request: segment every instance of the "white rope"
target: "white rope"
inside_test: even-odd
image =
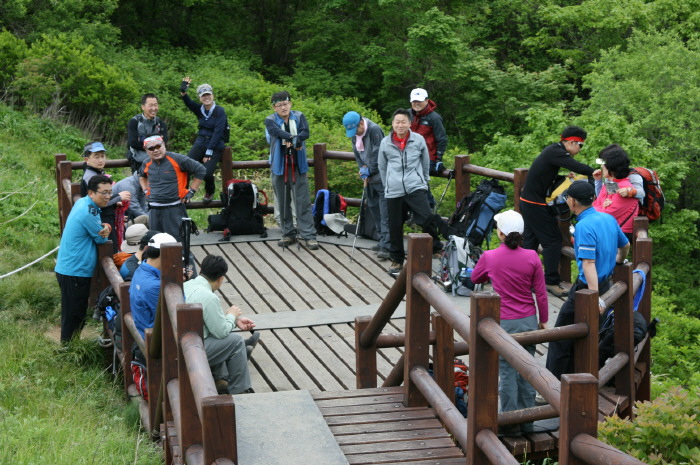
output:
[[[25,265],[15,270],[0,276],[0,279],[10,276],[31,266],[37,263],[55,252],[60,248],[58,246],[52,250],[41,257],[37,259],[32,262]]]
[[[38,200],[36,200],[27,210],[18,216],[14,218],[4,222],[0,223],[0,225],[3,225],[14,221],[29,213],[38,202]]]

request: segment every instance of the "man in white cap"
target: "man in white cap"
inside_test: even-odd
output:
[[[144,141],[144,147],[150,158],[142,166],[139,173],[141,188],[146,193],[149,209],[149,229],[166,232],[174,237],[179,237],[182,218],[188,216],[185,203],[190,201],[201,184],[206,174],[206,169],[198,162],[182,154],[167,151],[163,138],[159,136],[151,136]],[[188,179],[191,174],[193,178],[188,188]]]
[[[386,201],[384,197],[384,186],[378,169],[378,157],[379,147],[384,136],[382,129],[376,124],[367,118],[354,111],[350,111],[343,116],[343,125],[346,130],[346,136],[351,138],[352,147],[359,169],[359,177],[363,180],[368,209],[377,230],[379,238],[377,257],[381,260],[389,259],[389,233],[387,209]],[[361,222],[366,219],[360,218]]]
[[[189,152],[188,157],[202,163],[206,169],[205,184],[205,195],[202,201],[206,204],[212,201],[215,190],[214,172],[221,158],[228,135],[228,124],[226,110],[215,103],[212,86],[208,84],[202,84],[197,87],[197,94],[201,104],[197,104],[188,96],[187,91],[192,79],[188,76],[182,79],[180,88],[181,96],[188,109],[194,113],[198,120],[198,136]]]
[[[424,137],[428,149],[430,161],[430,174],[433,175],[443,171],[442,158],[447,148],[448,138],[444,126],[442,118],[435,110],[437,106],[435,102],[428,98],[428,94],[426,90],[422,88],[416,88],[411,91],[410,97],[411,109],[411,123],[410,130],[420,134]]]
[[[145,338],[145,329],[153,327],[155,319],[161,284],[161,258],[160,249],[163,244],[177,243],[174,237],[166,233],[154,234],[143,254],[143,261],[134,273],[131,285],[129,289],[131,310],[135,325],[141,336]]]

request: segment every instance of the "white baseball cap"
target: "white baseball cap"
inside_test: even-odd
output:
[[[162,244],[175,243],[178,241],[174,237],[167,233],[158,233],[151,238],[148,243],[148,247],[154,247],[160,249]]]
[[[498,229],[506,236],[513,232],[517,232],[521,234],[524,232],[524,221],[521,214],[513,210],[508,210],[498,214],[494,217]]]
[[[410,102],[417,101],[424,101],[428,98],[428,94],[426,90],[422,88],[416,88],[411,91],[410,98]]]

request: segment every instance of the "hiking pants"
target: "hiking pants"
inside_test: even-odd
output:
[[[211,336],[204,339],[205,352],[213,375],[215,379],[223,379],[227,380],[229,394],[238,394],[243,392],[251,387],[251,382],[248,367],[247,353],[244,339],[238,332],[232,332],[222,339],[218,339]]]
[[[213,154],[207,162],[203,164],[206,170],[206,173],[204,178],[205,188],[205,193],[208,195],[213,195],[216,190],[214,175],[214,173],[221,159],[224,147],[213,149]],[[202,142],[198,139],[188,153],[188,157],[201,163],[205,155],[207,148],[203,139]]]
[[[556,216],[553,215],[549,206],[543,205],[537,205],[524,201],[520,201],[520,208],[524,221],[523,248],[537,251],[538,245],[542,245],[543,250],[542,252],[546,284],[558,284],[560,280],[559,267],[561,259],[562,237]]]
[[[301,174],[295,164],[294,169],[294,178],[289,172],[286,185],[283,175],[279,175],[271,174],[271,180],[273,187],[275,198],[275,208],[279,208],[282,233],[283,237],[296,237],[298,228],[299,236],[304,240],[316,239],[316,231],[312,214],[312,207],[310,198],[307,173]],[[292,197],[296,208],[296,214],[297,228],[294,227],[292,211],[291,209]]]
[[[553,341],[549,343],[546,364],[546,368],[559,379],[563,373],[574,373],[573,352],[574,341],[570,339],[568,340]],[[566,301],[561,308],[556,321],[555,327],[570,325],[574,323],[575,294],[577,290],[588,289],[588,286],[579,279],[572,286]],[[603,295],[611,286],[610,279],[606,279],[599,283],[599,295]]]
[[[412,211],[414,216],[415,222],[422,228],[423,232],[430,234],[433,238],[433,250],[441,249],[442,245],[438,233],[438,226],[437,215],[433,213],[429,205],[427,190],[418,190],[401,197],[386,199],[388,214],[389,233],[390,243],[390,257],[392,261],[403,264],[405,256],[405,252],[403,240],[403,232],[404,216],[407,211]]]
[[[184,203],[179,202],[170,206],[149,206],[148,217],[149,215],[149,229],[167,233],[174,237],[176,240],[180,241],[180,228],[183,217],[188,217],[187,210]]]
[[[367,183],[366,195],[368,208],[373,220],[379,236],[379,247],[386,250],[390,250],[389,227],[388,220],[387,203],[384,197],[384,188],[383,183],[379,182]]]
[[[62,343],[66,343],[76,335],[80,338],[80,333],[86,322],[88,302],[90,291],[91,277],[82,277],[70,276],[56,273],[56,277],[61,291],[61,334],[60,338]]]
[[[535,390],[503,357],[499,357],[499,392],[501,407],[500,411],[504,412],[523,409],[535,406]],[[512,334],[536,330],[538,325],[537,315],[533,315],[525,318],[506,320],[501,320],[500,325],[507,333]],[[523,346],[533,357],[535,353],[535,345]],[[531,424],[526,424],[529,429],[531,429]]]

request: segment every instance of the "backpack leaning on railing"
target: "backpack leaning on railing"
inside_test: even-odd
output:
[[[233,179],[227,182],[225,191],[221,193],[223,208],[219,214],[208,216],[208,231],[224,231],[224,236],[220,241],[228,241],[232,235],[260,234],[260,237],[267,237],[267,229],[263,223],[264,208],[268,202],[267,195],[263,190],[259,190],[255,184],[248,180]]]
[[[485,238],[489,236],[494,226],[494,216],[505,206],[506,198],[505,190],[496,179],[484,179],[473,193],[463,198],[458,204],[456,210],[448,222],[448,234],[467,238],[472,245],[481,246]]]
[[[476,291],[481,290],[481,285],[476,285],[471,282],[471,272],[483,252],[481,248],[471,245],[467,239],[453,235],[445,245],[441,253],[440,262],[440,269],[438,275],[433,278],[435,282],[443,286],[445,292],[452,292],[452,295],[470,296],[472,291]]]
[[[328,227],[324,218],[325,215],[339,213],[346,216],[347,204],[343,196],[334,191],[325,189],[320,189],[317,193],[312,209],[312,214],[316,231],[318,235],[331,236],[340,235]],[[347,235],[346,230],[341,233]]]
[[[639,216],[646,216],[650,222],[659,219],[662,211],[665,205],[665,197],[661,188],[660,181],[657,172],[643,167],[634,167],[631,172],[641,175],[643,182],[643,186],[645,193],[645,197],[640,203]]]

